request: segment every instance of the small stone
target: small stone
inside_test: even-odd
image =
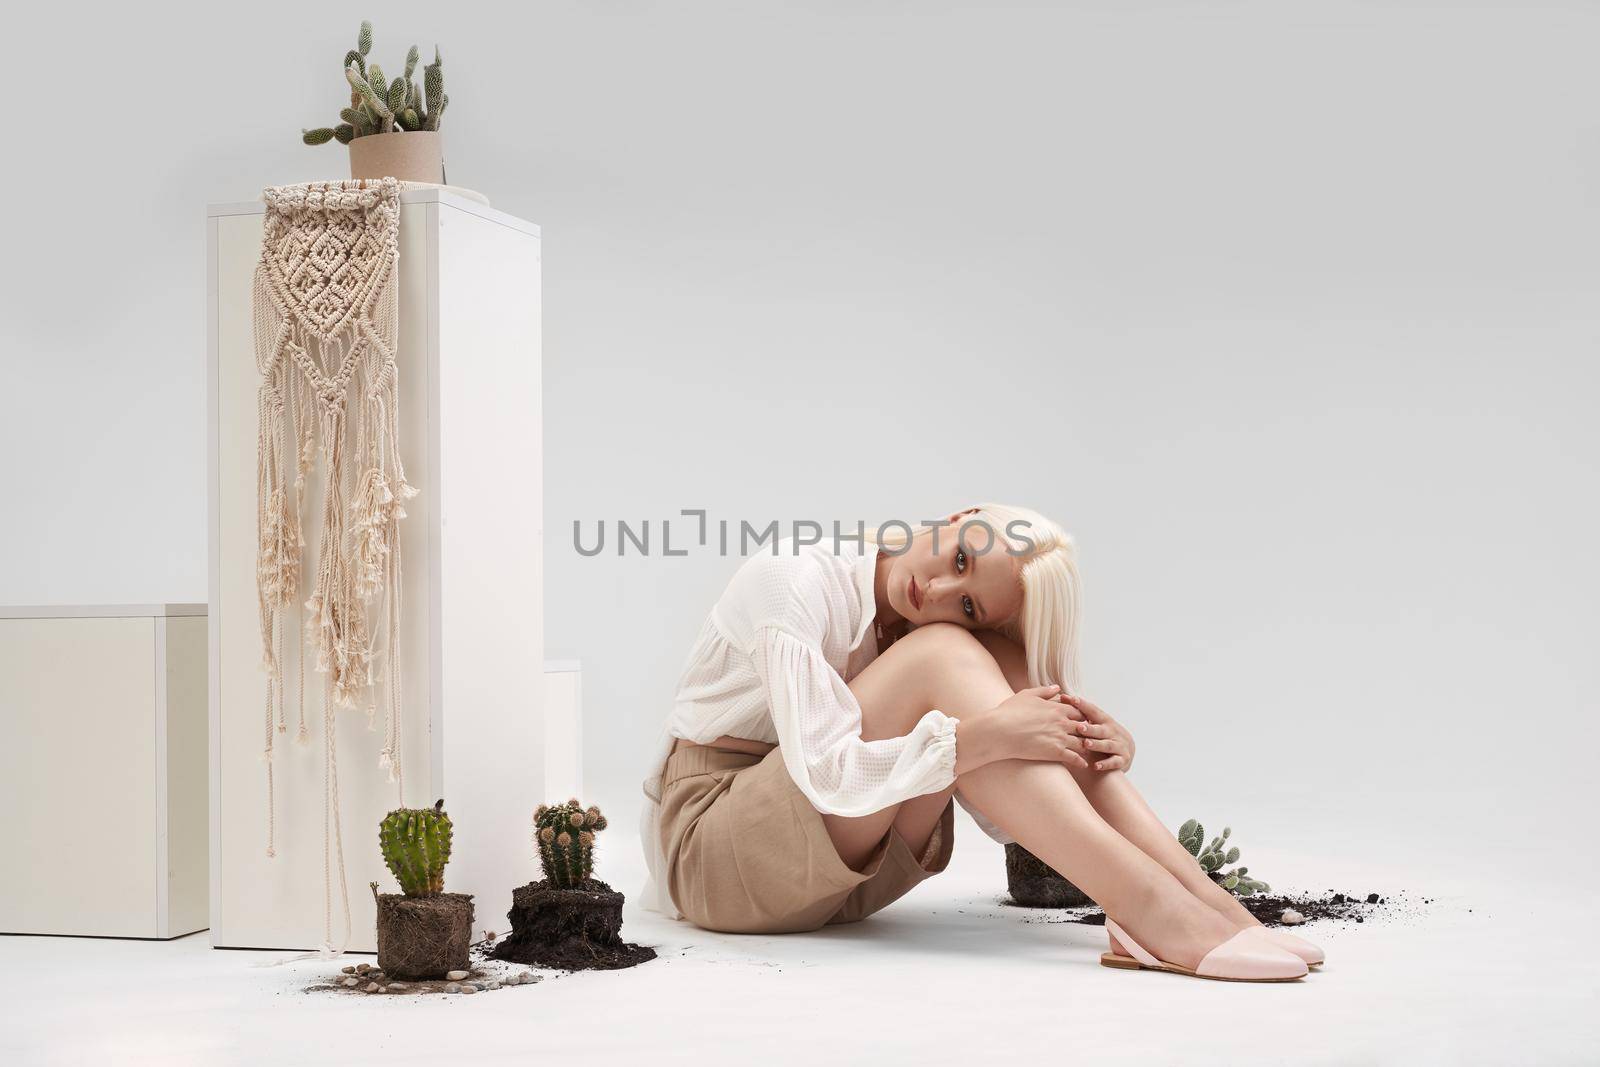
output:
[[[354,988],[359,984],[359,980],[354,977],[350,977],[343,980],[343,986],[347,988]]]
[[[501,982],[492,978],[483,983],[482,988],[485,990],[494,990],[500,988]]]
[[[355,966],[355,973],[360,974],[365,974],[373,969],[371,964],[365,963],[361,963]]]
[[[410,987],[405,982],[393,982],[389,984],[388,988],[395,991],[405,991]]]
[[[378,993],[383,994],[388,992],[388,986],[380,986],[377,990]]]
[[[454,994],[462,992],[462,987],[459,983],[451,982],[445,986],[445,992],[449,994]]]
[[[1279,920],[1286,925],[1297,925],[1302,923],[1306,920],[1301,913],[1291,908],[1283,910]]]
[[[469,983],[460,985],[460,992],[464,994],[472,994],[479,991],[477,986]]]
[[[452,970],[447,973],[446,978],[448,981],[457,982],[461,981],[469,977],[470,972],[465,970]]]
[[[342,967],[341,971],[345,974],[353,974],[357,971],[354,965],[349,965]]]
[[[1375,893],[1370,893],[1366,899],[1367,904],[1378,904],[1380,899],[1379,894]]]
[[[380,988],[376,982],[369,982],[365,987],[365,992],[370,993],[378,992]]]

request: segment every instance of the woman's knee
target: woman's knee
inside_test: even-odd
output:
[[[930,665],[943,668],[966,668],[993,669],[996,665],[995,658],[970,630],[954,623],[946,622],[934,622],[918,627],[896,642],[895,649],[904,646],[904,654],[916,657]]]

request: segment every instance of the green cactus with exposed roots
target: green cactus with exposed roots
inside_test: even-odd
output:
[[[441,56],[436,46],[434,62],[423,67],[423,84],[420,90],[413,77],[421,53],[415,45],[407,52],[403,76],[387,81],[379,64],[368,60],[372,43],[372,23],[363,20],[356,48],[346,52],[344,59],[345,78],[350,88],[349,106],[340,111],[340,125],[302,130],[302,140],[310,146],[336,141],[344,145],[358,137],[395,132],[438,131],[449,100],[444,88]]]
[[[1232,828],[1226,826],[1222,834],[1205,843],[1204,825],[1191,818],[1180,827],[1177,835],[1180,842],[1212,880],[1239,896],[1250,896],[1271,891],[1267,883],[1248,877],[1248,868],[1243,866],[1227,871],[1221,870],[1224,866],[1237,862],[1241,853],[1237,846],[1227,847]]]
[[[596,834],[607,827],[607,821],[598,808],[592,806],[585,809],[575,797],[562,805],[542,805],[533,813],[534,840],[546,878],[553,887],[572,888],[591,880],[593,871],[593,852]]]
[[[432,809],[395,809],[380,822],[379,833],[380,847],[386,864],[407,897],[432,897],[443,892],[443,872],[450,857],[452,825],[441,798]]]

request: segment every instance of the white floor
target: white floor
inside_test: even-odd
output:
[[[554,976],[539,984],[463,997],[359,998],[302,991],[307,982],[339,965],[313,960],[264,967],[286,953],[213,951],[203,933],[168,944],[68,938],[0,937],[0,1064],[428,1064],[642,1064],[654,1062],[797,1064],[910,1063],[1300,1062],[1315,1063],[1597,1063],[1600,1059],[1593,897],[1580,886],[1519,881],[1450,882],[1419,868],[1323,862],[1315,888],[1410,892],[1413,904],[1361,925],[1305,927],[1330,953],[1326,970],[1294,985],[1247,986],[1101,968],[1102,929],[1044,921],[1053,915],[999,905],[1003,875],[998,848],[965,824],[953,869],[868,922],[812,935],[767,938],[712,935],[630,908],[625,934],[659,948],[661,959],[632,971]],[[637,883],[629,845],[613,840],[612,875],[623,888]],[[1251,865],[1257,872],[1293,867],[1298,857],[1258,850]]]

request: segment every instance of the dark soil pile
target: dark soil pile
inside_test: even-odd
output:
[[[1053,908],[1086,906],[1091,904],[1089,898],[1063,877],[1016,842],[1004,845],[1008,889],[1015,904],[1026,907]]]
[[[620,935],[624,897],[602,881],[592,880],[570,889],[556,888],[542,880],[515,889],[509,919],[513,930],[492,952],[496,959],[561,970],[618,969],[632,967],[657,957],[654,949],[624,942]]]
[[[443,893],[433,897],[409,897],[398,894],[378,894],[377,899],[377,951],[379,968],[388,975],[402,980],[440,978],[450,971],[467,969],[474,913],[471,894]]]

